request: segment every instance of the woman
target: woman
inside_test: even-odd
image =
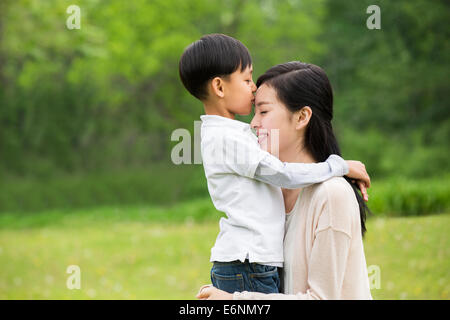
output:
[[[362,239],[365,231],[365,220],[367,208],[354,183],[341,177],[336,177],[322,183],[301,189],[291,190],[283,190],[286,212],[286,225],[285,229],[283,281],[285,294],[265,294],[253,292],[237,292],[231,294],[210,286],[202,288],[197,297],[201,299],[371,299],[368,277]],[[310,163],[323,161],[331,154],[340,154],[340,150],[331,125],[333,110],[333,94],[328,78],[323,70],[315,65],[298,62],[290,62],[272,67],[258,79],[255,106],[255,115],[250,125],[257,130],[259,143],[273,153],[277,151],[282,162],[304,162]],[[271,132],[279,133],[279,146],[272,145]]]

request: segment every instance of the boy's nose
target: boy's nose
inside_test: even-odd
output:
[[[252,92],[256,92],[257,88],[255,83],[252,81]]]

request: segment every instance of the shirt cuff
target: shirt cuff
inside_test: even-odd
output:
[[[346,161],[338,155],[334,154],[330,155],[326,161],[330,166],[331,168],[333,173],[337,176],[343,176],[349,173],[349,169]]]
[[[257,169],[261,162],[267,155],[268,154],[264,152],[260,152],[258,156],[253,159],[250,159],[249,165],[246,172],[245,176],[250,178],[253,179],[255,178],[255,174]]]

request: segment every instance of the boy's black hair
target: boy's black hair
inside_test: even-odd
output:
[[[192,95],[201,100],[207,97],[206,83],[215,77],[220,76],[225,77],[239,69],[243,71],[252,64],[250,53],[243,43],[238,40],[223,34],[210,34],[204,36],[187,47],[181,57],[179,64],[179,74],[182,82],[186,88]]]

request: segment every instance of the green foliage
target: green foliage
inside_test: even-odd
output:
[[[413,178],[434,175],[439,176],[450,171],[450,165],[448,159],[450,147],[450,101],[448,95],[448,70],[450,66],[450,55],[449,30],[442,27],[442,22],[450,18],[449,3],[444,1],[429,2],[425,0],[403,1],[356,1],[334,0],[328,2],[326,21],[321,38],[328,48],[321,62],[330,77],[335,92],[335,126],[341,134],[344,155],[358,158],[366,163],[373,177],[380,178],[384,176],[401,175]],[[366,20],[370,15],[364,14],[368,5],[379,5],[381,12],[381,30],[372,30],[366,29]]]
[[[80,1],[76,4],[81,8],[81,29],[69,30],[64,26],[68,15],[65,10],[71,1],[5,1],[0,14],[5,28],[0,28],[0,61],[9,61],[0,65],[0,79],[4,80],[0,88],[0,123],[0,169],[7,173],[32,174],[55,170],[69,171],[80,170],[96,171],[100,168],[136,165],[146,165],[150,162],[169,162],[169,138],[172,130],[182,127],[191,129],[193,120],[198,120],[203,111],[201,104],[188,94],[178,78],[178,60],[185,47],[205,33],[222,32],[238,37],[254,52],[255,74],[260,73],[275,63],[295,58],[302,51],[302,58],[310,59],[324,50],[315,37],[321,31],[317,18],[323,14],[323,1],[302,4],[296,0],[276,5],[273,1],[247,1],[233,0],[220,3],[220,11],[216,3],[204,0],[188,1],[167,0],[147,1]],[[308,28],[287,28],[293,23],[303,24]]]
[[[373,180],[383,180],[395,177],[420,178],[439,177],[450,172],[449,152],[450,124],[447,72],[449,68],[449,32],[442,21],[448,21],[450,9],[445,1],[359,1],[329,0],[311,1],[233,0],[218,2],[206,0],[105,1],[81,0],[77,2],[81,9],[81,30],[68,30],[65,25],[70,1],[42,0],[0,1],[0,210],[32,211],[55,207],[79,207],[98,204],[167,203],[207,194],[203,179],[178,180],[175,173],[158,174],[150,173],[157,163],[170,164],[171,132],[180,127],[193,131],[193,123],[203,113],[202,105],[185,91],[178,78],[178,59],[186,46],[206,33],[221,32],[237,37],[247,45],[253,56],[255,78],[274,64],[292,60],[300,60],[321,65],[330,76],[335,95],[334,127],[338,135],[344,157],[364,161]],[[368,30],[366,9],[372,3],[381,7],[381,30]],[[135,173],[134,167],[149,168],[147,173]],[[251,116],[238,118],[249,122]],[[427,211],[426,207],[410,211]]]
[[[41,177],[33,179],[28,177],[20,178],[14,177],[0,182],[0,212],[31,212],[52,209],[66,210],[72,208],[81,208],[103,206],[121,206],[151,204],[163,205],[167,206],[190,199],[208,197],[208,193],[203,169],[200,165],[190,166],[179,166],[153,165],[149,167],[111,171],[100,171],[96,173],[71,175],[59,175],[45,178]]]
[[[98,172],[94,174],[60,175],[55,177],[31,179],[27,177],[20,179],[8,179],[0,182],[0,217],[4,214],[9,212],[19,217],[19,213],[33,214],[37,211],[53,210],[57,211],[101,207],[125,208],[145,206],[149,204],[163,208],[173,207],[176,212],[171,216],[176,217],[180,216],[180,208],[193,199],[197,199],[205,205],[199,205],[202,209],[195,212],[187,207],[182,210],[194,221],[203,221],[203,219],[217,215],[209,197],[203,169],[201,165],[183,166],[176,166],[154,165],[147,168],[138,168],[119,171]],[[401,177],[382,180],[374,180],[369,191],[370,199],[368,205],[375,216],[383,215],[406,216],[446,212],[450,212],[450,178],[447,174],[439,178],[415,179]],[[155,212],[154,220],[159,221],[167,221]],[[124,212],[128,209],[116,209]]]
[[[440,178],[416,180],[410,179],[400,178],[383,181],[375,182],[369,190],[369,206],[372,212],[376,215],[403,216],[408,216],[423,215],[433,213],[448,212],[450,208],[450,177],[447,175]]]
[[[425,133],[419,130],[411,131],[409,136],[405,137],[400,134],[390,134],[374,128],[370,129],[361,129],[341,126],[336,129],[344,159],[357,159],[363,162],[372,178],[376,180],[389,180],[399,177],[403,177],[411,180],[418,179],[426,179],[434,176],[438,177],[450,173],[450,162],[448,161],[449,151],[444,147],[446,143],[427,144],[424,137]]]

